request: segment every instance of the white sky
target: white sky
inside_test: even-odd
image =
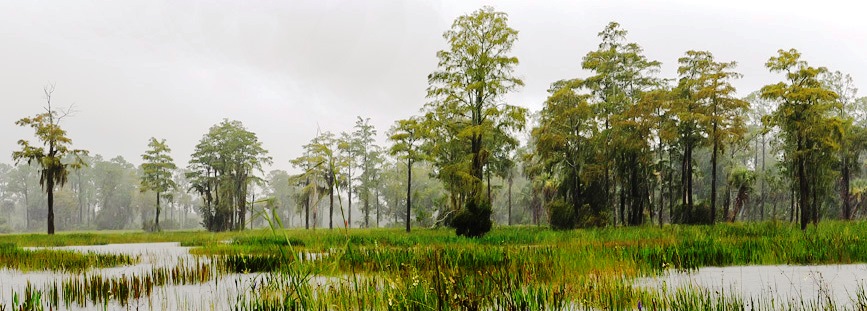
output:
[[[301,147],[315,135],[317,128],[337,133],[350,130],[357,116],[369,117],[382,136],[395,120],[414,115],[425,102],[426,76],[436,68],[435,52],[446,47],[442,35],[454,18],[488,4],[510,15],[510,25],[520,32],[514,51],[521,63],[516,70],[527,86],[507,98],[512,103],[539,110],[549,83],[560,79],[587,76],[580,69],[580,58],[599,44],[596,35],[610,21],[619,21],[629,32],[629,40],[641,44],[649,58],[663,62],[662,77],[675,77],[676,61],[688,50],[711,50],[720,61],[737,61],[744,78],[734,83],[742,95],[781,79],[764,68],[764,63],[780,49],[798,48],[810,64],[849,73],[862,88],[867,82],[867,12],[858,1],[459,1],[183,1],[0,1],[0,162],[9,163],[18,138],[32,139],[32,130],[14,126],[15,120],[43,111],[43,85],[56,82],[55,105],[75,105],[77,113],[63,123],[75,145],[108,158],[120,155],[137,165],[150,137],[166,138],[180,167],[185,165],[193,148],[208,128],[224,118],[240,120],[259,137],[274,159],[273,168],[292,170],[288,161],[301,153]]]

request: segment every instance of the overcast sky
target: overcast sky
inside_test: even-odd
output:
[[[520,61],[517,71],[527,86],[507,99],[512,103],[538,110],[545,98],[548,85],[558,79],[587,76],[580,68],[581,57],[598,45],[597,33],[610,21],[620,22],[629,32],[629,40],[641,44],[649,58],[663,62],[663,77],[674,77],[677,59],[687,50],[710,50],[721,61],[737,61],[744,78],[734,83],[742,96],[782,77],[768,73],[763,64],[780,48],[798,48],[810,64],[850,73],[859,87],[867,85],[867,17],[858,1],[417,1],[182,1],[0,1],[0,162],[9,163],[18,138],[33,139],[32,130],[14,126],[15,120],[43,111],[43,85],[55,82],[54,105],[75,106],[77,113],[62,124],[76,146],[108,158],[119,155],[138,165],[150,137],[166,138],[178,165],[184,167],[194,146],[210,126],[225,118],[239,120],[256,133],[275,161],[273,168],[292,170],[288,161],[300,155],[301,149],[319,130],[337,132],[350,130],[357,116],[369,117],[381,135],[397,120],[416,114],[425,101],[426,75],[436,69],[435,52],[446,47],[442,35],[456,17],[489,4],[509,14],[511,26],[520,32],[514,52]]]

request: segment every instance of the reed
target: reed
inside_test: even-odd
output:
[[[469,239],[455,236],[451,230],[418,230],[409,235],[396,229],[358,229],[327,231],[285,230],[274,217],[268,230],[223,233],[179,232],[144,234],[134,238],[125,233],[94,234],[95,241],[111,243],[138,239],[144,242],[174,241],[196,247],[192,250],[202,261],[181,263],[174,267],[156,268],[145,274],[110,278],[98,274],[86,273],[24,292],[20,297],[30,297],[31,305],[64,305],[103,306],[110,301],[123,306],[153,294],[155,288],[169,285],[198,284],[236,273],[253,273],[258,276],[232,302],[235,310],[634,310],[741,310],[748,307],[756,310],[867,309],[867,295],[862,287],[853,292],[851,307],[814,297],[803,297],[790,302],[781,302],[770,299],[748,300],[730,292],[718,292],[696,287],[656,289],[634,285],[636,277],[656,275],[668,269],[688,270],[708,266],[771,264],[820,264],[867,262],[867,222],[825,222],[804,232],[787,223],[720,224],[715,226],[679,226],[587,229],[568,231],[555,231],[538,227],[497,228],[483,238]],[[58,238],[63,243],[80,243],[80,235]],[[0,252],[19,251],[19,246],[0,246]],[[19,310],[22,298],[12,305],[12,310]],[[14,235],[11,242],[22,239]]]
[[[85,253],[65,250],[41,249],[23,249],[11,243],[0,244],[0,267],[25,271],[42,270],[61,271],[80,272],[92,268],[102,268],[133,264],[138,262],[139,258],[132,256],[121,254],[107,254],[88,252]]]

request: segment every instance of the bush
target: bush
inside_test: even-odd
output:
[[[675,206],[673,221],[682,224],[711,224],[711,212],[710,207],[707,202],[700,201],[694,204],[693,208],[691,212],[686,210],[686,206],[682,204]]]
[[[569,204],[562,200],[554,200],[548,204],[547,208],[550,214],[550,224],[553,229],[564,230],[574,229],[576,226],[576,219],[573,207]]]
[[[484,199],[471,200],[466,203],[465,208],[458,212],[453,219],[452,223],[456,230],[457,235],[469,237],[480,237],[490,231],[492,226],[491,215],[491,203]]]

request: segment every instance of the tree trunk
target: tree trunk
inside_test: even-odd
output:
[[[156,202],[157,202],[155,214],[154,226],[153,230],[157,232],[160,232],[159,221],[161,209],[160,202],[160,196],[159,192],[157,192],[156,197]]]
[[[239,209],[238,222],[237,226],[238,230],[243,231],[246,226],[246,219],[247,207],[246,200],[248,189],[246,182],[247,178],[246,173],[239,178],[238,183],[238,202]]]
[[[376,227],[378,228],[380,225],[380,213],[381,208],[379,199],[380,193],[379,194],[379,190],[378,186],[375,192],[376,192],[376,199],[377,197],[376,204]]]
[[[766,135],[762,134],[762,158],[761,162],[762,164],[761,168],[762,172],[761,171],[760,193],[761,191],[760,198],[760,203],[759,203],[762,215],[762,221],[765,214],[765,185],[766,179],[765,162],[766,154],[765,156],[766,149],[765,151],[766,145],[765,136]],[[777,212],[774,208],[774,214]]]
[[[84,223],[83,218],[83,208],[84,208],[82,191],[81,182],[81,175],[80,170],[77,170],[78,183],[77,187],[78,201],[78,209],[79,207],[78,219],[79,225],[83,224]]]
[[[718,147],[718,143],[716,138],[717,124],[718,123],[714,122],[713,127],[714,139],[713,144],[713,148],[711,162],[712,167],[711,182],[711,195],[710,199],[711,211],[711,224],[714,224],[716,219],[716,212],[717,184],[717,165]],[[716,107],[713,108],[716,110]]]
[[[811,216],[811,220],[814,226],[816,226],[819,220],[819,214],[818,212],[820,203],[818,197],[818,176],[813,176],[810,189],[812,193],[812,203],[810,207]],[[815,161],[810,161],[813,162],[815,165]],[[816,175],[818,174],[813,174]]]
[[[668,199],[669,211],[669,222],[674,224],[674,218],[673,220],[674,215],[673,211],[675,199],[675,195],[676,189],[674,183],[673,152],[673,148],[669,148],[669,159],[668,164],[669,162],[668,179],[668,193],[669,201]]]
[[[308,193],[306,197],[305,198],[304,206],[305,216],[305,229],[310,229],[310,205],[311,193],[309,193],[313,191],[308,191]],[[305,181],[305,188],[309,187],[310,183],[309,180],[309,176],[308,176]]]
[[[850,173],[848,161],[845,151],[842,151],[842,156],[841,189],[841,196],[843,215],[842,215],[844,220],[851,220],[852,218],[850,198]]]
[[[55,234],[54,216],[54,183],[53,174],[49,173],[47,177],[46,183],[48,212],[47,217],[47,232],[50,236]]]
[[[409,158],[407,161],[407,170],[408,174],[407,185],[407,195],[406,216],[406,232],[410,232],[411,228],[411,198],[412,166],[412,162]]]
[[[632,165],[629,171],[629,212],[628,222],[631,227],[637,225],[636,215],[639,211],[637,209],[637,203],[639,199],[637,192],[637,183],[636,168],[634,167],[635,163],[631,163]],[[634,158],[631,155],[630,158]]]
[[[723,209],[724,209],[723,213],[727,221],[732,222],[734,222],[734,218],[732,213],[730,213],[731,201],[731,182],[726,182],[725,187],[725,196],[723,204],[724,204]],[[732,174],[729,171],[728,175]]]
[[[795,183],[792,183],[791,187],[790,202],[790,208],[789,221],[790,223],[795,222],[795,218],[796,210],[795,212],[796,204],[796,187]]]
[[[255,222],[254,213],[255,213],[254,209],[255,205],[254,205],[256,200],[255,197],[255,188],[251,195],[251,199],[250,203],[249,208],[251,215],[250,229],[252,230],[254,227],[254,220]],[[243,228],[243,223],[242,226]]]
[[[682,195],[681,222],[683,222],[685,216],[692,216],[693,211],[692,198],[692,150],[691,143],[687,142],[684,151],[682,162],[682,177],[681,175],[682,183]]]
[[[347,186],[348,192],[347,190],[348,198],[347,196],[348,202],[348,209],[347,222],[346,227],[351,228],[352,226],[352,176],[351,169],[349,169],[348,172],[348,181]]]
[[[381,207],[379,201],[379,187],[377,187],[376,190],[376,227],[379,228],[379,215]]]
[[[364,192],[365,190],[364,207],[365,214],[364,219],[364,227],[369,229],[370,212],[369,197],[370,193],[369,192],[369,187],[368,189],[365,185]]]
[[[797,165],[797,171],[799,186],[799,201],[801,212],[801,230],[806,230],[811,215],[809,205],[809,186],[806,171],[806,159],[802,152],[805,152],[802,140],[799,134],[797,145],[798,156]]]
[[[512,224],[512,195],[513,177],[511,173],[510,172],[508,179],[508,217],[507,222],[510,227]]]
[[[24,184],[24,188],[25,216],[25,231],[29,230],[30,226],[30,222],[29,211],[30,207],[29,202],[29,185],[26,181],[26,178],[23,183]]]
[[[329,191],[329,229],[333,229],[333,217],[334,207],[333,203],[334,199],[334,185],[336,176],[333,172],[333,168],[331,174],[330,172]]]

